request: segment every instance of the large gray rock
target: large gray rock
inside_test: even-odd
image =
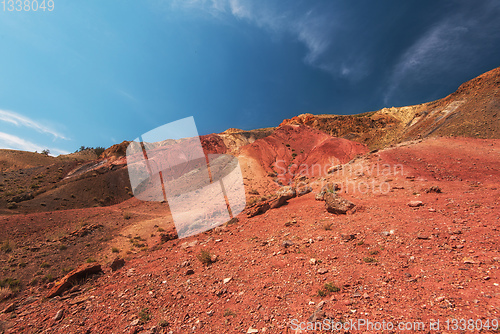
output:
[[[326,183],[322,188],[320,192],[316,194],[315,199],[318,200],[325,200],[325,195],[328,193],[332,193],[334,194],[341,189],[340,185],[339,185],[335,183]]]
[[[355,204],[333,193],[327,192],[324,197],[325,199],[325,206],[327,211],[334,214],[346,214],[347,212],[355,207]]]
[[[284,205],[288,202],[288,200],[296,196],[296,189],[290,186],[285,186],[276,192],[277,198],[270,203],[270,207],[273,208],[278,208]]]

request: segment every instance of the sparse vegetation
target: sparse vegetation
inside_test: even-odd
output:
[[[206,265],[209,265],[213,263],[214,262],[212,258],[212,254],[207,250],[201,250],[200,254],[196,256],[198,257],[199,261]]]
[[[379,252],[377,250],[373,250],[368,253],[371,255],[377,255]]]
[[[21,286],[21,284],[19,280],[17,279],[10,278],[6,278],[2,280],[0,280],[0,288],[8,288],[14,293],[18,292],[20,290]]]
[[[233,316],[234,318],[236,315],[237,314],[233,311],[229,309],[225,309],[223,315],[225,317]]]
[[[336,286],[332,283],[325,283],[324,288],[326,291],[331,292],[339,292],[340,290],[340,288]]]
[[[97,262],[94,258],[87,258],[86,262],[88,263],[92,263]]]
[[[44,263],[40,264],[40,268],[49,268],[50,266],[50,264],[46,262],[42,262]]]
[[[42,280],[45,282],[53,282],[55,279],[51,273],[49,273],[45,275]]]
[[[163,328],[168,326],[169,322],[163,319],[158,322],[158,326]]]
[[[78,150],[75,151],[75,153],[86,151],[94,151],[95,154],[99,157],[105,150],[105,148],[103,147],[95,147],[97,148],[81,146]]]
[[[0,301],[2,301],[7,299],[11,297],[12,297],[13,293],[9,287],[1,287],[0,290]]]
[[[115,247],[111,247],[113,248],[111,249],[113,253],[119,253],[119,249]]]
[[[60,244],[62,245],[59,245],[59,250],[66,250],[67,248],[68,247],[64,244]]]
[[[334,223],[328,222],[323,224],[323,229],[327,231],[332,230],[333,224]]]
[[[151,318],[151,314],[148,308],[144,308],[140,310],[138,315],[140,320],[144,322],[146,322],[150,320]]]
[[[366,263],[374,263],[378,261],[374,258],[370,257],[366,257],[362,260]]]
[[[317,293],[318,296],[321,297],[325,297],[327,296],[327,292],[323,290],[319,289]]]
[[[12,251],[13,247],[9,240],[6,240],[1,244],[0,249],[1,251],[5,253],[8,253]]]
[[[127,220],[131,219],[132,215],[130,214],[132,213],[126,212],[123,213],[123,217],[126,221]]]

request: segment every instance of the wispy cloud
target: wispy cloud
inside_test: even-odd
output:
[[[68,139],[63,135],[59,133],[47,126],[46,126],[27,117],[12,111],[2,110],[0,108],[0,121],[1,121],[13,124],[17,126],[22,126],[26,127],[31,128],[41,133],[51,134],[55,139]]]
[[[40,152],[46,148],[44,148],[36,144],[26,140],[13,135],[2,132],[0,132],[0,147],[8,149],[16,149],[28,151],[38,151]]]
[[[385,105],[396,95],[403,85],[409,85],[435,81],[441,78],[448,78],[445,73],[458,73],[478,65],[482,58],[476,56],[490,54],[496,47],[497,42],[500,37],[500,21],[498,17],[500,13],[500,7],[497,2],[485,1],[476,6],[474,15],[464,10],[449,16],[428,29],[418,40],[406,50],[394,67],[388,88],[383,96]]]
[[[43,147],[39,145],[11,134],[0,132],[0,148],[19,150],[28,151],[36,151],[41,152],[48,147]],[[60,149],[51,147],[53,148],[48,148],[52,155],[69,154],[70,152]]]
[[[334,11],[321,5],[313,5],[307,2],[298,5],[294,4],[284,4],[273,0],[262,1],[248,0],[191,0],[189,1],[174,1],[172,7],[176,8],[195,9],[203,11],[218,19],[223,19],[229,16],[239,19],[248,21],[259,27],[268,31],[273,34],[292,36],[306,47],[307,51],[303,61],[308,65],[319,68],[339,77],[347,77],[356,74],[357,63],[344,60],[342,64],[331,57],[332,49],[336,38],[336,34],[340,33],[341,17],[336,15]],[[345,71],[346,67],[350,67],[351,71]],[[331,3],[324,6],[331,7]]]

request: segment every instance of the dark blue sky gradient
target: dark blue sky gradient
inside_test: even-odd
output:
[[[77,2],[55,1],[54,12],[12,12],[0,10],[0,148],[35,150],[48,148],[55,154],[74,151],[81,146],[106,146],[132,139],[154,128],[187,116],[194,116],[200,134],[223,131],[230,127],[249,129],[279,125],[282,120],[306,112],[315,113],[354,114],[394,106],[412,105],[440,98],[454,91],[463,82],[500,65],[500,1],[291,1],[263,0],[188,0],[107,1],[90,0]]]

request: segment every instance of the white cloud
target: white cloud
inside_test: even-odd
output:
[[[173,8],[195,9],[206,12],[217,19],[227,19],[229,14],[238,19],[246,20],[263,29],[275,34],[291,35],[297,40],[305,45],[307,52],[303,60],[306,64],[319,68],[337,76],[345,76],[355,74],[356,63],[347,65],[352,69],[349,73],[342,71],[342,65],[335,62],[326,53],[331,50],[340,24],[340,16],[335,15],[331,10],[327,10],[319,5],[308,4],[296,6],[292,4],[284,6],[275,1],[269,0],[264,1],[250,0],[191,0],[189,1],[174,1]]]
[[[388,88],[384,95],[384,103],[387,104],[391,98],[395,95],[402,85],[423,83],[447,77],[444,73],[455,73],[466,70],[481,61],[481,57],[476,56],[490,53],[500,37],[500,22],[494,14],[495,12],[500,13],[499,5],[492,2],[484,2],[476,15],[470,15],[466,12],[461,12],[447,17],[431,28],[411,46],[404,53],[393,69]]]
[[[59,138],[60,139],[67,139],[65,136],[55,131],[49,127],[43,125],[27,117],[11,111],[1,110],[0,108],[0,121],[2,121],[13,124],[17,126],[24,126],[35,130],[41,133],[45,133],[54,136],[55,139]]]
[[[0,147],[7,149],[21,150],[26,151],[33,151],[41,152],[48,147],[43,147],[39,145],[13,135],[2,132],[0,132]],[[60,149],[51,147],[53,148],[49,148],[51,155],[67,154],[71,153],[70,152]]]
[[[40,152],[46,148],[44,148],[31,142],[10,134],[0,132],[0,146],[7,149],[17,149],[27,151],[38,151]]]

